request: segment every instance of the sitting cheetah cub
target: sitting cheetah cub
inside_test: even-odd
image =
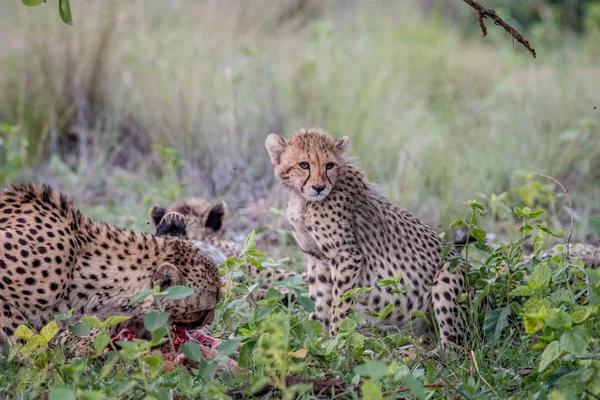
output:
[[[406,211],[393,204],[368,182],[364,174],[351,164],[345,154],[349,141],[348,136],[335,140],[319,128],[295,131],[287,141],[274,134],[268,136],[265,143],[279,183],[291,192],[286,214],[307,261],[309,292],[316,309],[310,318],[320,321],[330,334],[334,335],[340,322],[351,310],[350,298],[331,311],[332,304],[347,291],[359,287],[373,287],[372,291],[359,296],[356,304],[359,309],[367,308],[382,311],[387,304],[394,304],[395,308],[380,324],[383,330],[409,329],[406,315],[415,309],[429,315],[432,310],[442,343],[458,340],[463,330],[459,308],[455,303],[457,295],[463,291],[465,281],[462,272],[450,273],[448,263],[440,263],[444,243],[435,232]],[[402,304],[391,286],[381,287],[375,283],[379,279],[401,275],[401,285],[410,285],[410,291],[404,295]],[[423,320],[413,317],[411,321],[413,331],[419,336],[431,330]],[[460,256],[456,250],[451,249],[446,260]],[[367,316],[375,324],[375,317]]]

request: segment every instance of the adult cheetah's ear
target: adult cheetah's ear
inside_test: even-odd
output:
[[[187,237],[186,227],[187,223],[185,218],[182,214],[175,212],[167,212],[162,218],[160,222],[156,227],[156,236]]]
[[[281,156],[284,150],[287,145],[283,139],[277,135],[271,132],[268,136],[265,142],[265,146],[268,153],[270,157],[271,161],[274,166],[278,166],[281,161]]]
[[[205,226],[212,229],[212,230],[217,231],[222,228],[224,218],[226,211],[226,206],[225,202],[221,201],[212,207],[209,213],[206,221]]]
[[[174,265],[170,263],[162,263],[157,269],[152,276],[152,280],[153,286],[157,285],[163,290],[175,285],[180,285],[184,283],[183,275],[179,269]]]
[[[336,140],[335,143],[335,147],[337,151],[341,153],[345,152],[346,149],[349,148],[350,142],[350,140],[348,136],[343,136],[343,137]]]
[[[157,206],[152,206],[150,210],[150,217],[155,226],[159,225],[160,222],[167,211],[165,208]]]

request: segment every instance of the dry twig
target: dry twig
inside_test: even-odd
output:
[[[514,28],[497,15],[495,11],[484,6],[473,0],[462,0],[477,11],[477,18],[484,37],[488,34],[483,19],[486,18],[490,18],[495,24],[503,27],[513,38],[519,42],[531,53],[534,58],[536,58],[536,52],[525,38]]]

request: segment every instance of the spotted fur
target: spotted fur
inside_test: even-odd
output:
[[[156,309],[153,298],[148,298],[132,306],[128,305],[130,299],[141,290],[150,289],[157,285],[164,288],[174,285],[186,285],[194,289],[194,294],[188,298],[167,303],[166,309],[173,322],[200,326],[212,321],[214,308],[218,300],[219,279],[217,266],[188,241],[172,237],[159,237],[125,231],[109,225],[95,222],[86,217],[62,194],[45,185],[24,184],[3,189],[0,193],[0,311],[1,340],[15,344],[14,330],[20,324],[30,323],[33,328],[38,330],[51,320],[54,314],[74,309],[74,321],[85,315],[94,315],[103,318],[113,315],[125,315],[133,317],[122,326],[140,330],[145,312]]]
[[[243,250],[243,245],[225,239],[226,230],[223,223],[227,208],[223,201],[213,204],[204,199],[196,197],[190,197],[174,203],[167,208],[153,206],[150,211],[150,216],[157,229],[157,234],[162,234],[164,230],[160,225],[163,218],[171,212],[175,212],[184,216],[186,221],[185,236],[195,244],[218,264],[223,263],[228,257],[238,257]],[[273,281],[284,281],[296,273],[280,269],[259,271],[254,265],[248,265],[248,273],[254,280],[262,282],[261,289],[267,289]],[[300,275],[306,280],[306,274]]]
[[[372,291],[359,296],[356,304],[359,310],[366,308],[381,311],[390,303],[395,307],[380,325],[384,330],[407,329],[412,325],[412,330],[419,335],[429,332],[429,326],[420,319],[407,317],[411,311],[418,310],[428,315],[434,315],[442,342],[456,341],[464,330],[459,308],[455,299],[464,290],[465,280],[462,271],[450,272],[448,262],[440,262],[445,244],[435,232],[408,212],[393,204],[368,182],[364,174],[351,163],[345,153],[349,141],[347,137],[335,140],[320,129],[303,129],[293,133],[287,141],[274,134],[269,135],[265,144],[278,180],[291,194],[286,213],[296,239],[306,258],[310,296],[315,301],[316,311],[310,317],[321,322],[331,335],[335,334],[339,324],[351,310],[351,299],[344,300],[338,308],[331,308],[337,299],[349,290],[360,287],[373,287]],[[377,285],[377,280],[402,275],[401,285],[410,285],[410,291],[402,296],[402,302],[391,286],[383,287]],[[452,248],[447,257],[447,261],[460,255]],[[367,316],[375,324],[375,319]]]

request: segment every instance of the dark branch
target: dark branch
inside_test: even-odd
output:
[[[473,0],[462,0],[477,11],[477,16],[484,38],[487,34],[487,30],[484,23],[484,18],[491,18],[495,24],[503,27],[513,38],[519,42],[528,50],[529,50],[533,57],[536,58],[536,51],[532,48],[527,40],[514,28],[499,17],[494,10],[485,7]]]

